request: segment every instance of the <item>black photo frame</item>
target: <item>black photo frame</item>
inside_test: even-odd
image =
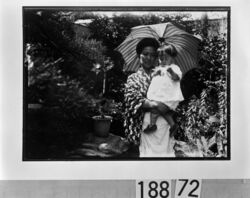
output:
[[[139,161],[144,160],[155,161],[153,160],[161,161],[178,160],[182,161],[187,160],[217,160],[215,161],[231,160],[230,117],[231,108],[230,101],[230,71],[230,58],[231,12],[231,7],[140,7],[76,7],[72,6],[54,7],[50,6],[46,7],[23,6],[23,11],[23,98],[23,141],[22,160],[25,161]],[[55,43],[49,35],[49,31],[53,32],[53,26],[49,26],[54,23],[40,19],[40,24],[36,23],[37,19],[32,17],[35,11],[39,19],[41,12],[47,12],[49,18],[53,16],[53,12],[64,12],[66,16],[71,12],[86,12],[91,13],[120,12],[124,13],[135,12],[156,13],[154,12],[165,13],[169,13],[174,12],[178,13],[219,12],[226,13],[226,56],[227,61],[225,77],[226,81],[226,91],[224,96],[226,97],[226,119],[226,142],[227,152],[225,156],[203,157],[158,157],[140,158],[138,155],[138,148],[133,146],[126,150],[124,155],[115,153],[108,155],[106,152],[97,154],[90,151],[93,147],[89,145],[82,150],[81,141],[85,138],[90,138],[93,142],[92,136],[83,137],[78,130],[90,130],[87,125],[77,123],[77,129],[74,129],[75,122],[60,120],[61,111],[57,112],[57,108],[48,107],[41,112],[37,112],[41,109],[41,104],[34,104],[30,102],[30,95],[28,85],[32,79],[30,79],[28,70],[26,52],[27,54],[27,44],[32,41],[41,42],[47,40],[45,43],[49,49],[52,45],[56,50],[53,51],[53,56],[59,58],[54,60],[54,64],[61,61],[59,57],[63,54],[65,56],[71,56],[71,61],[78,58],[82,54],[77,54],[73,51],[66,49],[63,42]],[[43,96],[47,96],[46,100],[52,99],[49,94],[56,94],[56,90],[52,90],[41,92]],[[76,136],[72,139],[72,131],[76,131]],[[60,21],[66,27],[68,21]],[[43,29],[47,24],[51,29]],[[33,122],[38,122],[40,126],[35,126]],[[37,28],[33,28],[32,24],[36,24]],[[103,144],[104,150],[108,144]],[[70,30],[65,34],[71,34]],[[38,85],[42,87],[46,85],[42,84]],[[122,126],[121,122],[116,125]],[[85,156],[87,150],[89,155]],[[32,80],[39,80],[39,77]],[[60,27],[55,22],[54,25]],[[46,78],[47,85],[50,86]],[[57,115],[51,114],[53,111]],[[60,128],[56,128],[58,123]],[[72,76],[76,75],[73,71]],[[122,136],[122,140],[126,137]],[[99,140],[103,143],[103,139]],[[126,154],[127,150],[130,154]],[[74,146],[74,143],[79,146]],[[56,125],[54,121],[58,122]],[[63,125],[66,124],[68,128]],[[62,17],[60,20],[64,20]],[[45,60],[49,62],[51,60]],[[88,121],[91,123],[94,121]],[[52,73],[56,71],[51,71]]]

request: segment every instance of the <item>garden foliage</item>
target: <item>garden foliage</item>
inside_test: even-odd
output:
[[[179,106],[179,123],[184,131],[187,138],[190,144],[196,145],[204,157],[214,157],[216,156],[227,157],[227,147],[228,143],[227,141],[228,137],[227,130],[228,123],[227,122],[228,117],[227,116],[228,103],[227,96],[227,76],[229,76],[228,68],[227,49],[227,43],[223,35],[220,37],[204,38],[203,42],[201,43],[200,68],[192,72],[197,80],[194,84],[198,83],[199,86],[195,93],[188,98],[183,104]],[[191,74],[189,78],[193,78]]]
[[[227,145],[227,92],[228,61],[227,52],[227,41],[225,36],[209,37],[205,31],[208,27],[207,18],[199,23],[189,20],[190,16],[186,14],[168,15],[163,14],[138,16],[130,14],[115,15],[111,18],[88,12],[73,11],[67,12],[48,10],[32,10],[24,12],[25,69],[27,73],[26,83],[27,89],[25,96],[27,103],[38,103],[46,107],[59,107],[63,119],[73,120],[83,124],[90,116],[100,113],[100,106],[103,112],[114,116],[113,130],[123,137],[123,113],[122,109],[123,95],[123,85],[128,74],[123,72],[123,61],[121,55],[114,50],[126,37],[134,26],[167,22],[171,22],[191,33],[201,35],[203,39],[200,50],[200,67],[189,72],[183,77],[182,88],[185,100],[179,107],[177,119],[183,131],[181,138],[191,144],[198,146],[203,156],[227,156],[227,151],[225,145]],[[79,37],[74,30],[74,21],[79,19],[93,19],[88,25],[90,32],[90,37]],[[100,98],[107,98],[105,102]]]

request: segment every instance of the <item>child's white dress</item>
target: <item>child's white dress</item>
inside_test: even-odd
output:
[[[180,86],[180,81],[173,81],[167,69],[170,68],[178,75],[181,80],[182,76],[182,73],[180,69],[177,65],[173,64],[172,64],[168,66],[160,66],[155,70],[160,70],[162,75],[158,75],[154,77],[153,78],[150,85],[148,89],[147,96],[148,99],[162,102],[167,105],[170,109],[175,110],[179,103],[179,102],[184,100]]]
[[[173,65],[162,67],[155,68],[161,70],[161,75],[155,76],[152,80],[147,93],[147,97],[148,99],[162,102],[167,105],[170,109],[175,110],[178,105],[180,101],[184,100],[181,90],[180,85],[180,81],[173,81],[167,71],[170,66],[174,72],[182,79],[182,73],[180,69],[177,65],[171,64]],[[174,139],[170,137],[170,130],[169,132],[170,127],[167,121],[161,116],[159,116],[156,123],[158,129],[152,133],[144,133],[142,130],[141,136],[141,140],[139,148],[140,152],[140,157],[175,157],[173,148],[174,144]],[[144,117],[143,126],[143,131],[150,123],[150,113],[145,113]]]

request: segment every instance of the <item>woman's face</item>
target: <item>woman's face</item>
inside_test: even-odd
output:
[[[144,69],[150,69],[155,67],[157,59],[157,53],[155,48],[150,46],[148,46],[144,48],[141,53],[139,59],[140,59],[140,63]]]

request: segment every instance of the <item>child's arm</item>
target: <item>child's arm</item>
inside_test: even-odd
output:
[[[180,69],[177,65],[171,65],[167,70],[170,74],[173,81],[180,81],[182,77],[182,73]]]

